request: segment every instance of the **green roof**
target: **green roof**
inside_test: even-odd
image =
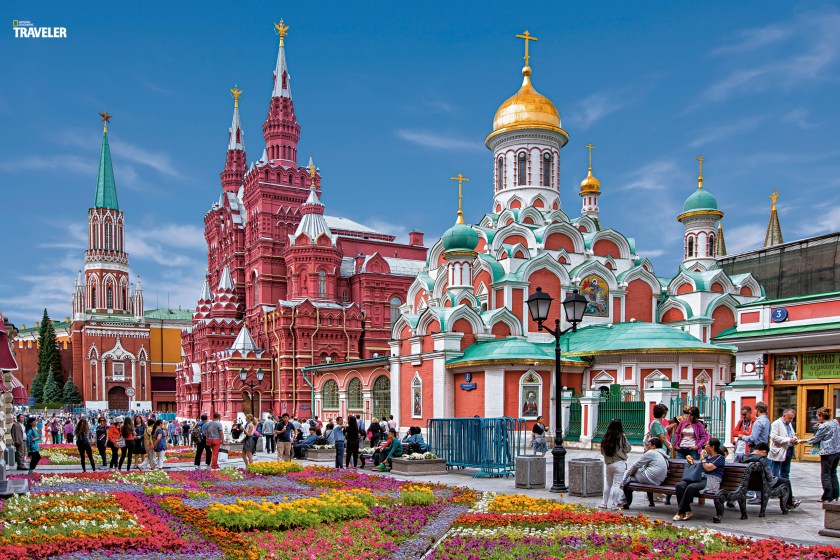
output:
[[[96,193],[94,205],[95,208],[107,208],[119,211],[114,174],[112,165],[107,133],[103,133],[102,145],[99,166]]]
[[[505,338],[489,341],[484,341],[475,343],[466,348],[462,357],[457,358],[447,361],[447,366],[474,365],[490,362],[513,363],[527,363],[532,365],[535,361],[550,363],[554,363],[554,344],[533,343],[521,338]],[[581,358],[573,358],[563,355],[563,363],[587,364]]]
[[[189,310],[168,308],[161,308],[150,310],[144,312],[145,319],[164,320],[191,321],[193,312]]]
[[[69,328],[72,322],[60,321],[53,321],[53,328],[56,330]],[[32,326],[25,329],[20,329],[17,334],[26,334],[34,332],[38,332],[40,330],[40,326],[36,327]]]
[[[718,206],[716,198],[706,190],[700,187],[691,195],[685,201],[683,209],[683,213],[701,210],[718,210]]]
[[[477,233],[472,227],[462,223],[456,223],[443,234],[441,241],[444,247],[447,251],[456,250],[474,251],[479,241],[479,237]]]
[[[571,356],[582,356],[619,353],[649,353],[672,352],[732,352],[737,348],[705,343],[685,331],[665,324],[641,322],[614,323],[610,325],[594,325],[585,327],[564,336],[567,341],[563,343],[564,353]]]
[[[738,332],[737,327],[732,327],[718,334],[713,340],[721,340],[726,341],[758,337],[815,332],[835,330],[840,330],[840,322],[815,324],[796,326],[778,327],[774,328],[744,331]]]

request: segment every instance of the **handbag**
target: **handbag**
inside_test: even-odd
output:
[[[157,452],[161,452],[166,450],[166,445],[165,438],[161,437],[160,440],[157,441],[155,445],[155,451]]]
[[[683,472],[682,480],[691,483],[701,482],[707,478],[702,463],[698,462],[686,466]]]
[[[115,440],[115,447],[119,449],[125,448],[126,444],[125,440],[123,437],[119,437],[119,438]]]

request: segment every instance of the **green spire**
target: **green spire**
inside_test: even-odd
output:
[[[107,136],[107,125],[111,117],[107,112],[100,114],[104,124],[102,144],[99,166],[96,193],[94,207],[99,208],[106,208],[119,210],[114,174],[111,159],[110,149]]]

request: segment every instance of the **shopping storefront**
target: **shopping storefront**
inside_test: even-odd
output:
[[[714,339],[715,343],[737,346],[735,380],[726,395],[736,409],[743,404],[753,404],[759,399],[769,403],[771,420],[778,418],[786,408],[796,409],[795,430],[798,438],[804,440],[812,436],[817,424],[816,411],[823,406],[829,407],[836,418],[840,413],[840,292],[826,293],[752,303],[739,307],[736,327],[723,332]],[[811,455],[811,446],[803,443],[797,447],[797,458],[801,460],[818,460],[818,456]]]

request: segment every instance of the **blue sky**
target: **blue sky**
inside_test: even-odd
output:
[[[404,237],[412,227],[425,231],[429,245],[454,221],[458,193],[450,177],[460,172],[473,180],[465,186],[465,218],[476,223],[492,206],[492,155],[483,145],[497,107],[520,87],[523,47],[514,35],[527,29],[540,39],[531,49],[534,86],[555,103],[571,139],[561,154],[561,187],[564,210],[579,215],[578,185],[586,174],[586,143],[595,144],[594,168],[602,184],[601,223],[637,239],[637,252],[650,257],[659,276],[672,275],[681,259],[682,227],[674,218],[696,186],[696,155],[705,156],[705,187],[719,199],[729,252],[760,247],[768,220],[770,190],[778,188],[781,221],[786,241],[840,229],[840,141],[837,136],[840,63],[840,9],[826,2],[582,3],[534,2],[517,6],[508,2],[329,2],[79,3],[45,2],[2,5],[0,56],[5,77],[0,92],[0,183],[3,187],[4,269],[0,281],[0,308],[14,323],[32,325],[46,305],[55,319],[69,315],[73,280],[83,261],[86,212],[93,200],[101,130],[97,113],[105,108],[114,115],[109,134],[133,275],[142,275],[147,309],[165,305],[195,307],[206,263],[202,216],[218,196],[232,107],[229,90],[236,82],[244,91],[241,108],[248,162],[259,159],[263,145],[261,126],[268,108],[277,43],[272,24],[282,17],[290,27],[287,54],[297,115],[302,126],[301,165],[310,151],[321,170],[326,210]],[[14,39],[12,19],[67,28],[68,39]]]

